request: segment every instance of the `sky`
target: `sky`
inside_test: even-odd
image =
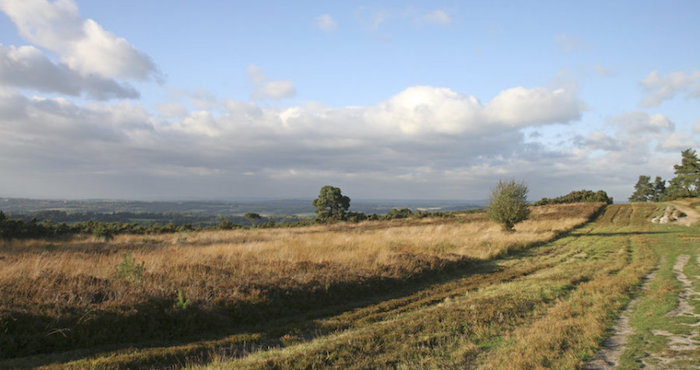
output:
[[[268,198],[314,198],[325,184],[335,185],[353,199],[486,199],[498,181],[514,179],[528,184],[530,200],[559,196],[578,189],[605,190],[618,201],[626,200],[640,174],[671,179],[682,150],[700,146],[700,1],[264,1],[0,0],[0,197],[161,200]]]

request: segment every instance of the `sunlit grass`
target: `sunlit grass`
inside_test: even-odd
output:
[[[488,260],[544,242],[588,220],[602,204],[584,204],[535,207],[531,219],[516,226],[514,233],[504,232],[482,214],[460,214],[451,219],[400,220],[292,228],[212,231],[151,236],[121,235],[108,242],[95,242],[90,238],[48,242],[36,240],[4,243],[0,248],[0,297],[0,324],[3,328],[2,358],[53,351],[167,338],[183,338],[204,333],[217,336],[240,326],[258,324],[278,317],[350,303],[354,300],[389,291],[412,281],[417,282],[432,273],[465,268],[480,260]],[[124,250],[138,264],[144,263],[143,278],[126,280],[115,270],[124,260]],[[177,305],[178,299],[189,302],[185,309]]]

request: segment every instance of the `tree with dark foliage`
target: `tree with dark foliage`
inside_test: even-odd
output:
[[[350,198],[346,196],[342,195],[340,188],[327,185],[321,188],[319,196],[312,203],[315,208],[316,220],[322,222],[345,220],[350,206]]]

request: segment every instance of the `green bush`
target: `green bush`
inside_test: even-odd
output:
[[[608,196],[606,192],[602,190],[596,192],[589,190],[582,190],[578,191],[573,191],[566,195],[551,199],[547,198],[543,198],[532,205],[537,206],[555,204],[575,203],[586,202],[602,202],[608,204],[613,204],[613,198]]]
[[[98,226],[93,229],[92,234],[95,240],[109,241],[113,239],[114,237],[115,232],[112,228],[107,225],[103,224],[99,224]]]
[[[388,220],[395,219],[400,219],[412,217],[413,213],[410,209],[406,208],[399,209],[393,208],[384,216],[384,219]]]
[[[523,183],[517,183],[513,180],[507,181],[499,181],[498,184],[492,191],[487,211],[487,213],[490,219],[501,224],[504,230],[508,231],[512,231],[515,224],[528,218],[530,213],[527,200],[527,186]]]

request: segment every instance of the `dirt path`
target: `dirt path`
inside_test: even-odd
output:
[[[677,221],[684,225],[689,226],[699,221],[700,219],[700,214],[692,208],[687,206],[674,203],[674,206],[681,211],[687,215]]]
[[[688,334],[675,334],[665,330],[653,330],[652,333],[656,336],[663,336],[667,338],[668,342],[667,352],[650,354],[649,360],[644,360],[643,365],[651,367],[657,367],[660,365],[666,367],[670,367],[674,361],[687,359],[691,359],[687,352],[696,351],[700,346],[700,314],[695,314],[689,301],[700,299],[700,292],[696,291],[688,278],[683,271],[690,259],[690,255],[680,255],[673,267],[676,277],[683,285],[683,289],[678,297],[678,307],[665,316],[674,317],[689,317],[695,319],[693,323],[682,323],[681,325],[689,326],[693,328]],[[700,264],[700,254],[696,258],[696,263]],[[700,368],[700,365],[694,368]]]
[[[634,310],[635,310],[639,300],[639,296],[629,302],[625,309],[616,322],[612,330],[614,334],[602,343],[602,346],[591,361],[584,365],[584,369],[588,370],[613,369],[618,365],[620,357],[625,348],[628,335],[635,333],[630,324],[630,319]],[[642,291],[648,291],[650,283],[654,280],[657,267],[655,270],[646,275],[643,279]],[[661,265],[666,261],[662,260],[659,265]]]

